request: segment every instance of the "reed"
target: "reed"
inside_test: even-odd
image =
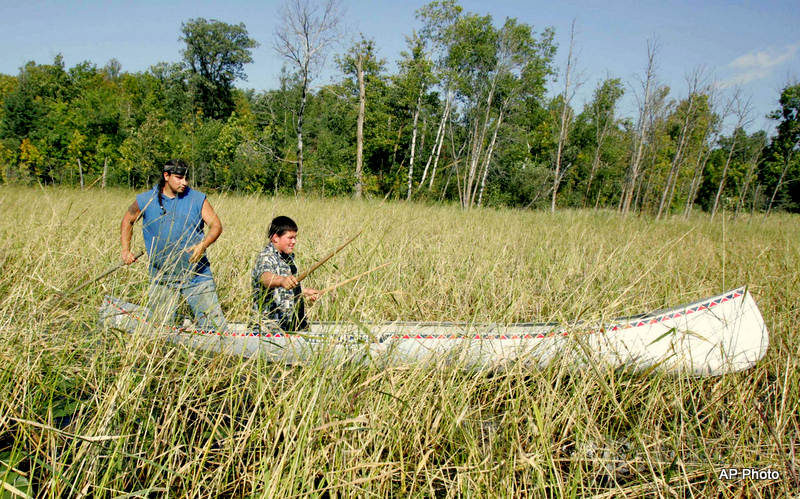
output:
[[[104,293],[144,304],[147,284],[146,265],[142,262],[123,268],[67,297],[60,295],[119,263],[119,219],[134,197],[131,191],[4,187],[0,187],[0,487],[10,495],[125,497],[175,496],[356,497],[536,497],[785,496],[796,492],[800,367],[797,335],[800,261],[800,217],[789,215],[677,219],[662,221],[604,211],[563,211],[556,213],[485,209],[466,211],[450,206],[300,197],[273,197],[213,194],[209,198],[223,221],[224,233],[209,253],[222,304],[230,321],[245,321],[249,315],[250,271],[272,216],[286,213],[299,223],[298,264],[302,271],[363,228],[362,236],[303,281],[321,290],[390,261],[389,265],[325,296],[309,310],[314,320],[432,320],[488,322],[597,320],[671,306],[747,283],[756,299],[772,336],[768,356],[752,370],[709,379],[603,370],[575,373],[557,362],[540,371],[514,365],[504,372],[475,372],[447,364],[387,368],[329,363],[323,355],[304,366],[287,366],[196,351],[138,332],[130,335],[96,328],[97,310]],[[770,468],[781,473],[778,480],[718,480],[722,467]],[[141,233],[136,228],[133,247],[141,249]]]

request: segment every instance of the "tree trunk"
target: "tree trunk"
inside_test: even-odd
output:
[[[597,134],[597,142],[591,168],[589,177],[587,182],[587,186],[582,205],[584,209],[590,193],[591,186],[599,166],[602,146],[607,132],[608,122],[605,122],[603,126],[602,131]]]
[[[735,149],[737,137],[734,130],[734,136],[732,144],[722,172],[720,181],[718,189],[714,202],[711,214],[712,221],[718,210],[721,196],[725,183],[729,166]]]
[[[700,185],[702,178],[702,174],[709,157],[711,149],[709,148],[703,156],[702,161],[701,158],[702,152],[698,154],[698,158],[696,164],[695,171],[689,190],[687,197],[687,201],[684,213],[684,219],[688,219],[694,204]]]
[[[413,172],[416,149],[417,127],[421,106],[422,90],[421,88],[417,101],[413,117],[412,132],[412,138],[407,184],[407,200],[410,200],[412,191],[413,177]]]
[[[777,194],[782,186],[784,179],[789,167],[793,153],[793,149],[788,155],[784,167],[774,190],[767,208],[766,215],[770,215],[769,214],[776,198]]]
[[[648,44],[648,63],[646,72],[643,101],[640,109],[638,142],[635,153],[633,155],[626,186],[623,190],[623,195],[621,199],[621,211],[624,216],[629,212],[639,174],[640,165],[644,150],[645,144],[645,140],[648,130],[648,117],[650,113],[651,99],[651,88],[654,82],[655,76],[655,67],[654,63],[655,55],[655,48],[653,44]]]
[[[572,21],[568,58],[565,73],[565,84],[562,99],[562,108],[555,166],[555,170],[551,201],[551,212],[555,213],[557,193],[561,177],[561,162],[563,149],[567,138],[568,126],[569,103],[570,99],[569,92],[573,50],[574,42],[574,34],[575,20]]]
[[[702,146],[698,152],[698,153],[695,165],[695,171],[689,190],[687,197],[687,201],[684,213],[684,219],[688,219],[689,215],[691,212],[702,178],[702,174],[704,170],[711,153],[712,148],[709,144],[704,153]],[[710,124],[706,129],[703,141],[704,145],[710,130]],[[710,144],[716,143],[718,132],[716,132]]]
[[[678,146],[675,152],[665,186],[660,200],[656,220],[660,219],[665,208],[669,213],[671,206],[674,195],[674,188],[677,181],[680,165],[682,161],[683,148],[684,148],[687,135],[689,131],[690,118],[693,110],[694,98],[694,94],[690,94],[687,113],[685,120],[682,127]]]
[[[297,132],[297,157],[296,180],[296,192],[301,193],[303,189],[303,127],[304,113],[307,97],[308,84],[307,69],[302,79],[303,80],[300,106],[298,111]]]
[[[104,165],[103,170],[101,186],[103,190],[106,188],[107,175],[108,169],[108,158],[106,157],[104,161]]]
[[[491,116],[491,108],[496,87],[497,77],[497,73],[492,80],[486,102],[486,110],[482,124],[479,128],[479,123],[476,116],[475,125],[472,137],[472,146],[469,158],[469,168],[464,187],[464,195],[462,199],[462,207],[469,208],[473,206],[478,185],[476,181],[480,160],[483,155],[483,144],[485,140]]]
[[[748,166],[748,169],[744,181],[744,183],[735,212],[735,216],[738,216],[741,210],[745,209],[745,200],[749,190],[750,184],[754,176],[755,170],[759,160],[765,144],[761,142],[759,149],[755,151]]]
[[[450,108],[451,108],[452,97],[449,92],[446,100],[445,107],[440,125],[441,134],[437,133],[437,143],[434,144],[435,154],[433,149],[431,153],[434,160],[429,183],[428,190],[432,190],[433,183],[435,178],[437,167],[446,133],[446,124],[449,117]],[[430,163],[430,156],[427,162]],[[423,185],[421,181],[420,186]],[[423,183],[424,181],[424,175],[423,177]]]
[[[503,117],[503,111],[502,109],[498,118],[491,142],[488,149],[484,166],[477,203],[479,208],[482,204],[482,200],[485,188],[490,163],[499,129],[501,125]],[[503,107],[505,109],[505,103]]]
[[[77,160],[79,172],[80,187],[82,191],[84,188],[84,179],[82,169],[82,165],[80,159],[78,158]]]
[[[365,113],[365,89],[363,55],[359,52],[356,65],[357,71],[357,75],[359,90],[359,107],[357,121],[357,134],[356,177],[356,181],[354,197],[358,199],[362,198],[363,182],[363,129]]]

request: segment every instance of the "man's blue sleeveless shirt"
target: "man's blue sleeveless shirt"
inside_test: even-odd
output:
[[[206,197],[203,193],[187,187],[185,192],[173,198],[162,195],[163,212],[159,204],[157,186],[152,190],[138,194],[136,198],[139,209],[144,212],[142,217],[144,242],[149,256],[149,269],[152,279],[159,284],[176,285],[201,282],[212,278],[209,262],[205,255],[195,265],[189,262],[190,255],[186,250],[204,239],[204,224],[201,213]]]

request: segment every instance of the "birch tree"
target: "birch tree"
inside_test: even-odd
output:
[[[428,175],[429,168],[431,168],[428,183],[429,192],[433,187],[439,161],[447,133],[447,125],[450,119],[455,95],[455,83],[459,78],[458,70],[449,64],[449,48],[454,27],[462,15],[462,8],[453,0],[433,1],[419,9],[416,13],[417,19],[421,21],[423,25],[420,31],[420,36],[430,48],[432,62],[433,78],[442,88],[441,92],[444,96],[444,108],[440,116],[435,139],[424,168],[419,188],[423,186]]]
[[[407,175],[407,186],[406,199],[410,199],[412,194],[415,162],[417,155],[418,124],[423,105],[423,101],[431,85],[434,81],[431,62],[426,52],[425,40],[415,32],[407,38],[408,52],[404,51],[401,53],[400,70],[396,84],[402,89],[402,95],[406,106],[411,110],[412,120],[412,134]],[[419,184],[424,182],[427,171],[427,167]],[[436,142],[439,138],[437,133]]]

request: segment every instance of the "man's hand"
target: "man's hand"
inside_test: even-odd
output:
[[[191,263],[197,263],[201,258],[206,250],[206,246],[201,242],[188,248],[186,252],[191,254],[189,261]]]
[[[123,250],[121,254],[122,259],[124,264],[129,265],[133,263],[137,260],[136,256],[129,250]]]

